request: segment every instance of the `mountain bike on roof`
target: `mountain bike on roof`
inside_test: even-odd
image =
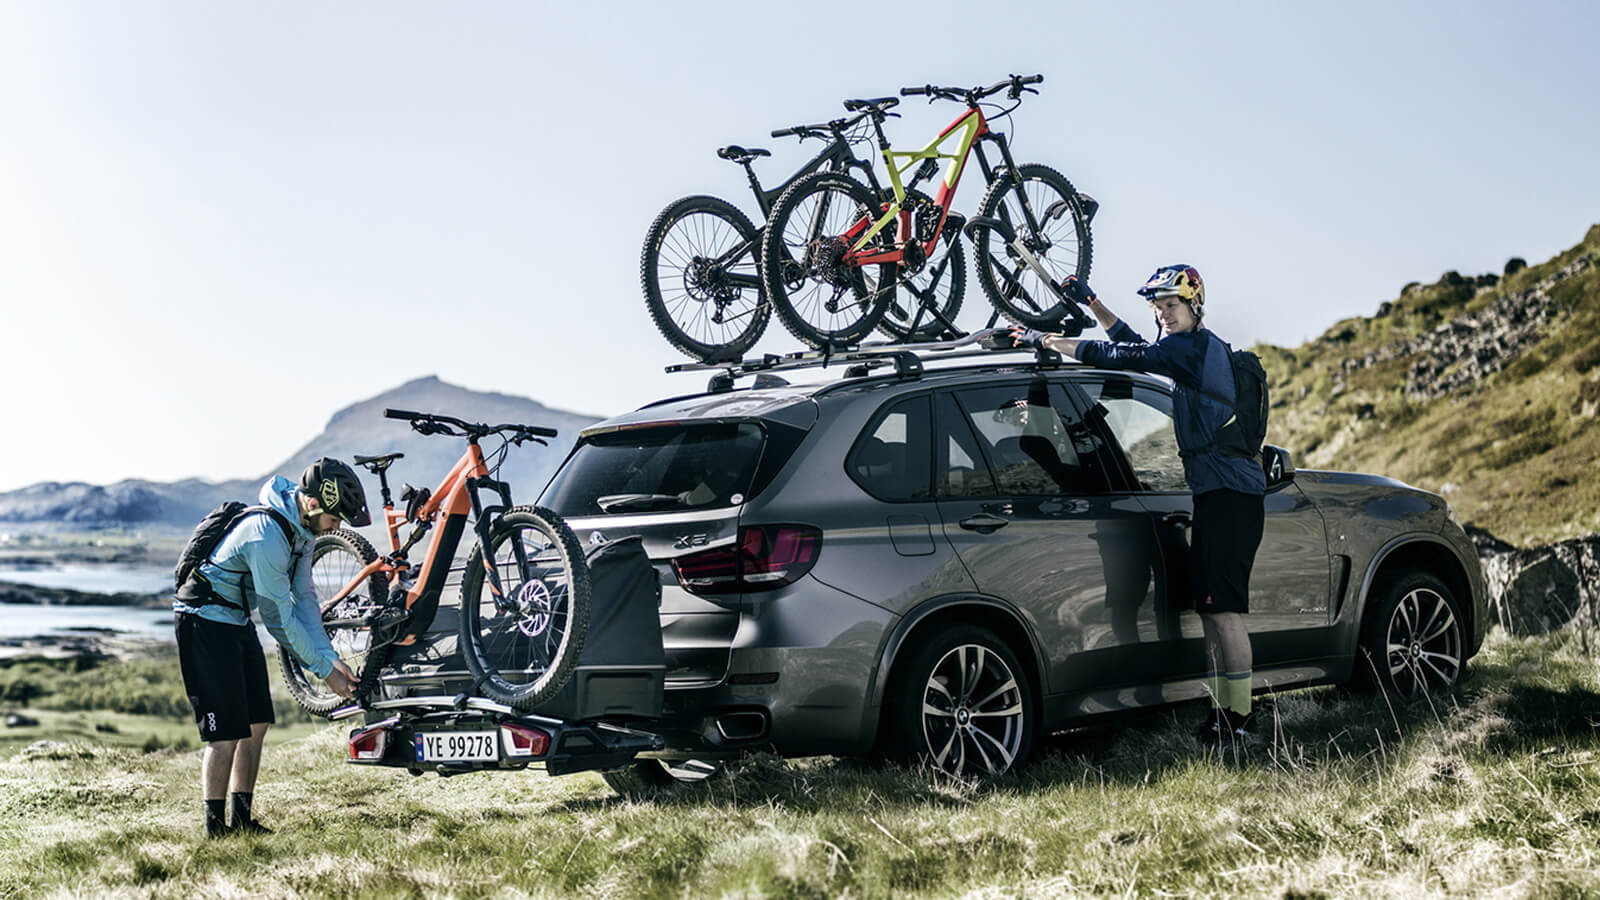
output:
[[[385,417],[408,421],[419,434],[463,437],[467,445],[460,459],[433,491],[405,486],[399,498],[406,508],[396,511],[385,472],[402,453],[353,458],[379,478],[391,553],[380,557],[362,535],[344,528],[318,538],[313,551],[312,577],[329,640],[359,679],[355,696],[364,707],[373,696],[391,647],[410,645],[429,629],[469,517],[477,539],[461,581],[459,646],[478,687],[491,699],[525,710],[536,707],[559,692],[573,670],[585,640],[590,606],[589,566],[575,537],[560,516],[534,505],[513,506],[509,485],[494,478],[511,446],[556,436],[554,429],[528,425],[471,423],[448,415],[388,409]],[[314,715],[329,716],[345,704],[285,651],[279,654],[286,685],[298,703]],[[408,553],[430,532],[435,532],[420,566],[409,561]],[[501,445],[485,454],[482,439],[499,436]],[[402,543],[400,532],[408,524],[412,530]],[[491,491],[489,506],[479,496]]]
[[[1069,313],[1055,288],[1069,276],[1087,277],[1093,253],[1089,225],[1096,205],[1054,169],[1038,164],[1016,164],[1005,135],[991,129],[984,100],[1004,91],[1012,104],[994,113],[994,120],[1010,115],[1043,76],[1014,76],[986,87],[906,87],[900,94],[964,103],[968,109],[919,151],[894,151],[881,127],[898,99],[889,97],[845,101],[847,108],[868,114],[889,174],[890,192],[881,191],[868,172],[871,187],[843,172],[815,172],[795,180],[774,205],[762,241],[762,277],[769,299],[783,323],[804,342],[822,350],[856,344],[884,319],[906,274],[924,267],[951,224],[963,222],[950,203],[974,151],[987,186],[978,216],[1001,226],[975,229],[975,254],[980,284],[1000,315],[1033,327],[1050,327]],[[936,194],[930,199],[915,188],[939,172],[938,160],[947,161]],[[999,161],[992,165],[983,145],[996,147]],[[996,232],[1010,233],[1012,241],[999,240]]]
[[[718,197],[693,194],[670,203],[651,224],[641,252],[640,281],[650,313],[659,331],[676,349],[701,362],[737,360],[759,340],[771,316],[760,273],[761,230],[738,207]],[[855,169],[876,186],[870,162],[856,157],[853,147],[871,137],[863,124],[871,112],[863,110],[827,122],[774,129],[771,136],[824,140],[828,144],[775,188],[765,189],[753,168],[754,160],[771,155],[769,150],[732,145],[718,149],[718,156],[742,166],[763,222],[777,200],[796,180],[816,172],[846,172]],[[941,306],[953,319],[964,280],[964,263],[957,229],[951,229],[941,258],[908,284],[904,308],[919,306],[918,296],[949,297],[953,281],[955,302]],[[910,319],[910,314],[884,317],[885,333],[902,340],[912,333],[896,326]],[[931,336],[935,323],[923,327]]]

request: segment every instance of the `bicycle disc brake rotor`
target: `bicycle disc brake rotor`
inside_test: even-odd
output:
[[[514,602],[517,618],[516,627],[519,632],[528,637],[536,637],[544,633],[550,626],[553,616],[553,601],[549,590],[542,580],[535,578],[526,582],[517,590]]]

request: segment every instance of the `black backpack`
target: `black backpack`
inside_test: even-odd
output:
[[[197,526],[182,551],[174,571],[177,598],[191,606],[210,604],[237,606],[219,595],[199,570],[201,563],[207,562],[228,533],[247,516],[259,513],[267,513],[279,527],[292,548],[294,544],[294,533],[292,524],[282,513],[268,506],[251,506],[239,501],[227,501],[208,513]]]
[[[1269,391],[1266,374],[1259,357],[1251,351],[1235,349],[1223,342],[1228,354],[1236,388],[1236,396],[1232,404],[1234,415],[1214,434],[1210,445],[1180,455],[1210,451],[1237,457],[1258,460],[1264,443],[1269,415]],[[1213,398],[1220,401],[1225,399],[1213,394]]]

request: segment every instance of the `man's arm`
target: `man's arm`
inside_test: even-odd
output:
[[[1112,342],[1127,344],[1146,344],[1145,340],[1095,296],[1090,294],[1085,303]],[[1070,338],[1058,335],[1052,335],[1045,338],[1042,342],[1046,348],[1076,359],[1083,359],[1077,354],[1081,345],[1087,343],[1105,343],[1088,341],[1080,338]]]
[[[250,569],[262,621],[273,638],[320,679],[326,679],[333,670],[337,655],[321,625],[319,612],[310,626],[299,613],[290,578],[291,555],[288,542],[275,527],[261,540],[248,541],[241,550]],[[315,596],[307,589],[312,610],[316,608]],[[309,581],[309,565],[305,579]]]

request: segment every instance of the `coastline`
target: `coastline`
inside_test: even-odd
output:
[[[68,628],[52,633],[17,636],[0,636],[0,664],[26,658],[62,659],[67,658],[86,658],[90,659],[126,658],[165,642],[158,638],[112,628],[85,625]],[[106,593],[24,584],[0,580],[0,615],[14,614],[29,607],[76,607],[105,606],[158,610],[170,607],[171,597],[153,593],[125,592]]]
[[[98,606],[125,606],[157,609],[170,605],[171,597],[160,593],[124,592],[105,593],[18,583],[0,578],[0,604],[31,605]]]

